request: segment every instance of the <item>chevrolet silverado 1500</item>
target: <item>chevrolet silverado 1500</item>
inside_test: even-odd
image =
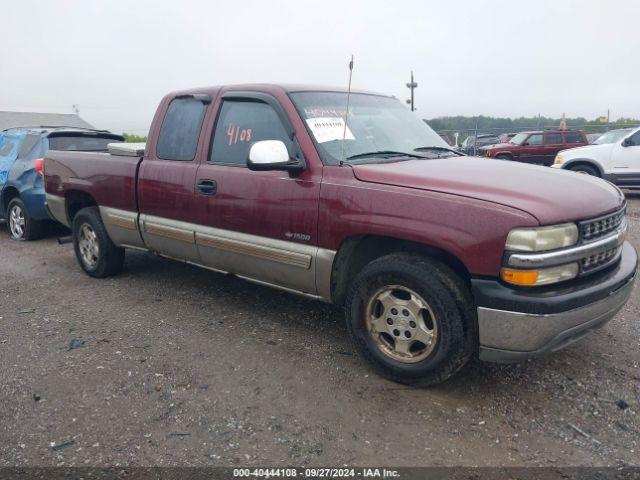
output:
[[[81,267],[92,277],[106,277],[122,270],[125,248],[143,250],[345,306],[348,329],[360,354],[381,374],[396,381],[417,385],[433,385],[453,375],[475,354],[487,361],[511,362],[559,349],[607,323],[625,303],[631,293],[637,262],[636,250],[626,241],[625,196],[612,184],[590,176],[497,160],[461,156],[395,98],[369,92],[344,92],[338,89],[271,85],[243,85],[190,90],[167,94],[157,109],[146,145],[111,144],[110,153],[50,152],[44,162],[47,205],[53,217],[72,228],[75,252]]]

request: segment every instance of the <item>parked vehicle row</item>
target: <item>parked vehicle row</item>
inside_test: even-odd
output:
[[[477,154],[478,150],[482,147],[495,144],[500,142],[499,136],[494,134],[480,134],[476,136],[478,137],[472,135],[468,136],[462,143],[458,148],[458,151],[468,155],[472,155]]]
[[[559,152],[555,158],[553,166],[555,168],[570,170],[603,178],[621,187],[628,188],[640,188],[640,129],[621,129],[608,132],[600,137],[594,144],[579,148]]]
[[[633,189],[640,188],[640,147],[640,129],[636,128],[614,129],[600,135],[589,145],[585,135],[582,131],[568,130],[551,130],[523,132],[514,135],[506,142],[478,148],[478,156],[549,166],[573,171],[603,178],[621,187]]]
[[[391,96],[352,91],[346,112],[347,94],[344,90],[264,85],[244,85],[190,90],[167,94],[157,109],[146,146],[110,145],[110,154],[50,151],[43,160],[47,208],[55,219],[71,228],[78,265],[91,277],[106,277],[122,270],[126,248],[143,250],[344,306],[348,330],[358,351],[379,373],[395,381],[416,385],[434,385],[456,374],[474,354],[487,361],[511,362],[563,348],[609,321],[629,298],[637,269],[637,253],[625,239],[627,225],[624,194],[612,184],[593,177],[488,158],[474,158],[454,152],[432,129]],[[546,136],[555,132],[528,132],[509,145],[526,148],[532,135]],[[561,144],[571,144],[571,132],[560,132]]]
[[[571,130],[559,130],[550,130],[521,132],[515,135],[506,143],[490,145],[479,148],[478,155],[482,156],[548,166],[552,164],[559,151],[589,144],[583,131]]]
[[[72,127],[18,127],[0,132],[0,218],[6,219],[11,237],[16,240],[33,240],[41,237],[52,220],[45,207],[45,194],[42,179],[42,166],[43,158],[47,151],[95,151],[106,152],[108,143],[124,141],[124,137],[109,132]]]

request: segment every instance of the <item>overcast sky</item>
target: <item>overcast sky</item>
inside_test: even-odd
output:
[[[158,101],[168,91],[187,87],[252,82],[287,82],[346,86],[350,53],[355,54],[354,86],[393,94],[404,101],[408,96],[407,81],[413,68],[418,84],[416,104],[420,117],[480,114],[498,116],[559,115],[596,117],[611,109],[612,117],[640,116],[640,0],[540,0],[378,1],[288,0],[164,1],[158,0],[62,1],[2,1],[0,81],[0,110],[71,112],[73,104],[78,104],[81,116],[98,127],[145,134]]]

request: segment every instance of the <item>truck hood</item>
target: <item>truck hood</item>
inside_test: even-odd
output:
[[[548,225],[591,218],[617,210],[624,205],[625,199],[621,191],[607,181],[579,173],[486,158],[461,156],[430,160],[412,160],[381,164],[367,164],[353,165],[354,176],[360,181],[422,190],[433,191],[467,197],[512,207],[531,214],[543,225]]]
[[[569,149],[561,151],[562,157],[566,160],[585,157],[594,159],[595,160],[608,158],[616,143],[612,143],[610,144],[588,145]]]

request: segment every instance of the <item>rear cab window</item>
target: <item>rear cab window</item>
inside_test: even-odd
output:
[[[204,101],[203,99],[192,97],[175,97],[170,103],[164,118],[158,137],[156,152],[157,157],[165,160],[190,161],[194,160],[207,105],[210,100]]]
[[[124,138],[117,135],[108,135],[96,133],[74,132],[69,133],[57,133],[49,135],[49,149],[59,151],[85,151],[106,152],[108,149],[108,143],[114,143],[123,142]]]

